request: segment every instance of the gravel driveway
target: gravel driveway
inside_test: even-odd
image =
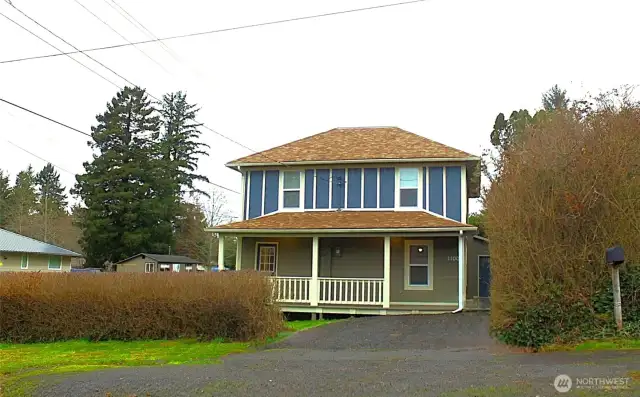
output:
[[[114,369],[49,379],[39,391],[39,396],[104,396],[110,393],[112,397],[249,396],[451,396],[470,397],[497,396],[560,396],[551,385],[556,375],[565,374],[575,377],[627,377],[640,370],[640,354],[631,352],[524,354],[511,353],[494,343],[488,335],[488,315],[481,313],[411,316],[386,316],[352,319],[301,332],[258,352],[229,356],[218,365],[149,367]],[[640,396],[640,387],[632,391],[615,391],[616,396]],[[572,392],[564,395],[590,396],[599,394],[576,394]]]

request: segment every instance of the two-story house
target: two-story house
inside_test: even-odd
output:
[[[478,229],[467,223],[468,199],[478,197],[480,188],[480,158],[395,127],[372,127],[367,128],[337,128],[233,161],[226,165],[242,174],[243,192],[242,220],[208,230],[219,234],[219,251],[224,252],[224,236],[237,236],[236,270],[251,269],[270,273],[277,287],[277,297],[283,311],[319,313],[383,314],[463,310],[468,293],[478,295],[477,249],[473,259],[467,260],[467,249]]]

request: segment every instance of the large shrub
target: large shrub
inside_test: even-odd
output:
[[[237,340],[261,339],[276,335],[283,325],[282,315],[277,307],[270,304],[272,289],[268,280],[256,272],[228,272],[224,273],[160,273],[148,274],[114,273],[93,274],[83,273],[0,273],[0,341],[13,342],[41,342],[84,338],[92,340],[119,339],[117,340],[191,338],[208,339],[221,338]]]
[[[497,335],[508,343],[534,347],[553,342],[564,342],[595,335],[598,331],[611,325],[611,317],[603,314],[611,312],[610,271],[604,262],[605,249],[615,244],[623,245],[629,263],[640,263],[640,106],[626,103],[619,107],[606,106],[584,117],[569,111],[553,113],[529,128],[517,143],[505,153],[503,172],[493,185],[486,199],[488,232],[492,262],[492,328]],[[640,308],[640,272],[636,266],[630,265],[623,269],[624,310],[628,320],[638,320]]]

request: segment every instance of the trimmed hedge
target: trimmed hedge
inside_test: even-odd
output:
[[[103,273],[99,274],[79,273],[0,273],[0,341],[17,343],[57,341],[75,339],[104,340],[129,340],[195,338],[207,340],[218,338],[243,341],[273,337],[283,328],[283,317],[278,307],[270,304],[272,289],[270,282],[263,276],[255,272],[225,272],[221,273]]]

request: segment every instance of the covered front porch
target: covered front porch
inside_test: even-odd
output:
[[[465,300],[465,252],[466,236],[459,232],[443,233],[423,233],[376,235],[369,234],[345,235],[326,234],[318,235],[292,234],[278,235],[235,235],[237,242],[236,269],[268,272],[274,286],[274,299],[286,312],[374,314],[450,311],[461,309]]]

